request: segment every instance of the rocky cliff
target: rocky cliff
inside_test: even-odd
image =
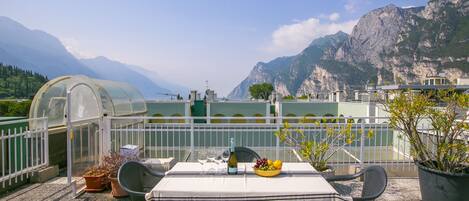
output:
[[[278,58],[266,63],[258,62],[247,78],[243,81],[230,93],[229,98],[248,98],[248,87],[254,83],[269,82],[273,83],[277,91],[285,95],[300,95],[314,93],[322,93],[332,90],[356,88],[368,84],[389,84],[399,82],[411,83],[418,82],[427,75],[433,75],[443,72],[451,82],[457,77],[469,75],[469,0],[431,0],[426,7],[401,8],[391,4],[382,8],[376,9],[362,16],[350,35],[341,32],[314,40],[309,46],[296,56]]]

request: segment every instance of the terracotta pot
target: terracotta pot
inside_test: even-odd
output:
[[[123,197],[127,197],[128,195],[128,193],[122,188],[118,182],[117,178],[115,178],[109,177],[110,182],[111,180],[111,185],[112,189],[111,193],[113,196],[114,197],[118,198]]]
[[[105,188],[105,182],[106,176],[105,174],[101,174],[97,176],[83,176],[85,180],[86,186],[85,191],[90,192],[99,192],[104,190]]]

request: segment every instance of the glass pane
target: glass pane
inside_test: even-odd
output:
[[[100,108],[98,108],[98,102],[96,96],[91,89],[87,86],[83,85],[78,85],[80,86],[75,87],[71,93],[71,118],[72,122],[80,120],[92,118],[96,118],[100,116],[99,114]]]
[[[60,126],[65,124],[64,114],[65,110],[66,88],[68,82],[67,80],[63,80],[54,84],[48,88],[46,90],[41,96],[34,107],[35,110],[31,117],[39,117],[48,116],[48,123],[50,127]]]
[[[120,88],[119,83],[105,80],[94,80],[97,84],[101,86],[107,93],[111,99],[114,106],[114,115],[127,115],[132,113],[131,104],[130,100],[128,96],[125,92],[125,91]]]

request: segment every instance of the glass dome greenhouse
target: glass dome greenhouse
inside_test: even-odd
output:
[[[129,116],[144,115],[147,111],[145,101],[141,93],[135,88],[125,83],[105,80],[94,79],[81,75],[75,76],[64,76],[51,80],[41,87],[34,98],[31,105],[30,112],[30,118],[48,117],[48,121],[49,127],[56,127],[65,126],[66,122],[65,114],[67,109],[67,91],[70,91],[71,121],[76,122],[82,120],[97,118],[105,116]]]

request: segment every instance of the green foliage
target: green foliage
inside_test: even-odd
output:
[[[290,95],[286,96],[285,97],[284,95],[283,100],[293,100],[296,98],[294,96]]]
[[[468,130],[469,130],[468,115],[465,111],[469,109],[469,94],[460,94],[456,93],[452,90],[443,90],[433,94],[425,94],[421,93],[417,94],[399,91],[394,99],[386,101],[384,110],[390,113],[390,125],[396,129],[402,132],[409,141],[412,149],[412,154],[415,160],[430,168],[446,172],[456,173],[460,173],[468,170],[469,166],[469,148],[466,141],[469,137]],[[431,127],[428,132],[433,135],[422,133],[421,126],[425,125],[425,122],[430,122]],[[435,100],[442,101],[445,106],[439,109]]]
[[[259,83],[261,84],[256,84],[252,85],[249,87],[249,91],[252,97],[256,99],[259,99],[268,100],[269,97],[274,89],[273,85],[269,83]]]
[[[343,148],[344,146],[352,144],[358,135],[362,134],[362,131],[353,132],[352,123],[333,124],[321,123],[315,120],[315,126],[326,131],[326,135],[320,139],[312,140],[307,138],[303,130],[299,129],[301,127],[293,127],[288,122],[284,122],[284,126],[274,133],[279,139],[279,140],[284,143],[295,148],[304,160],[309,161],[312,166],[319,171],[324,171],[328,169],[327,164],[328,160],[339,150]],[[370,129],[367,136],[370,138],[374,135],[372,130]]]
[[[4,65],[0,63],[0,99],[10,98],[15,99],[25,98],[29,99],[33,97],[37,91],[43,84],[47,82],[47,77],[31,71],[23,70],[17,67],[12,66],[8,65]]]
[[[308,99],[308,96],[307,95],[303,95],[297,98],[303,100]]]
[[[311,113],[307,113],[309,114],[306,114],[302,120],[300,120],[300,123],[314,123],[318,122],[318,120],[313,118],[317,115]]]
[[[0,101],[0,116],[5,117],[14,117],[12,116],[19,117],[24,117],[28,116],[30,107],[31,105],[31,101],[29,100],[25,100],[27,101],[16,102],[18,101]]]

